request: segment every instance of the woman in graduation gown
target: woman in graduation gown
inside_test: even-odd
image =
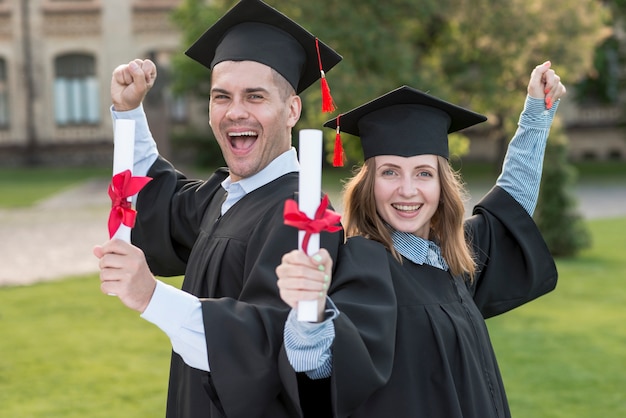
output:
[[[336,308],[333,314],[316,324],[301,325],[290,316],[285,327],[285,342],[288,358],[294,369],[315,378],[331,375],[333,417],[374,417],[485,418],[510,416],[505,390],[484,319],[512,310],[556,288],[556,266],[531,216],[537,200],[545,146],[552,120],[565,89],[549,62],[537,66],[531,74],[525,106],[496,184],[475,206],[471,217],[464,220],[462,184],[448,163],[448,134],[485,121],[485,117],[404,85],[329,122],[325,125],[360,137],[365,157],[364,165],[345,187],[344,224],[348,241],[340,253],[328,293]],[[387,315],[387,330],[376,335],[352,315],[350,286],[366,286],[368,265],[385,264],[396,294],[395,317]],[[277,271],[282,298],[292,306],[309,295],[309,288],[326,279],[315,267],[316,263],[331,271],[329,258],[312,260],[295,250],[285,255]],[[386,249],[384,256],[372,249],[372,241]],[[363,351],[377,352],[379,356],[354,355]]]

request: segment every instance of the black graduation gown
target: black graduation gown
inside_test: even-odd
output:
[[[360,359],[352,356],[353,349],[361,344],[350,324],[344,321],[349,314],[337,317],[333,354],[332,394],[336,417],[385,417],[472,418],[509,417],[510,413],[501,377],[484,319],[508,311],[552,290],[556,286],[557,273],[554,261],[532,219],[516,201],[501,188],[495,187],[475,206],[473,216],[465,221],[466,231],[478,256],[478,272],[472,285],[460,277],[452,277],[449,273],[427,265],[417,265],[404,258],[401,265],[388,251],[381,263],[388,262],[397,300],[397,320],[394,339],[387,341],[381,338],[379,344],[393,346],[393,369],[386,385],[370,394],[362,386],[363,379],[352,379],[353,369],[362,368],[361,375],[379,375],[367,362],[353,364]],[[343,302],[337,301],[339,311],[343,310]]]
[[[154,275],[172,275],[185,274],[182,289],[201,298],[211,373],[188,367],[176,353],[172,353],[167,409],[167,417],[296,417],[300,415],[297,387],[287,387],[294,384],[294,374],[282,353],[284,324],[290,308],[280,298],[276,282],[275,268],[285,253],[297,247],[297,230],[283,223],[284,200],[295,197],[298,187],[298,173],[289,173],[245,196],[220,218],[220,208],[226,194],[220,184],[229,175],[225,169],[219,170],[205,182],[187,180],[166,161],[159,158],[147,174],[154,179],[139,193],[137,222],[132,234],[133,243],[143,249]],[[321,233],[321,244],[335,258],[344,235],[340,233]]]

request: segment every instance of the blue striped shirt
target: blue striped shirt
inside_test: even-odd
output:
[[[555,102],[551,109],[547,110],[543,100],[527,96],[518,124],[518,128],[508,147],[501,173],[495,184],[504,189],[532,216],[537,203],[545,150],[550,127],[557,109],[559,101]],[[334,326],[332,319],[334,315],[320,323],[306,323],[297,321],[293,312],[289,315],[284,332],[285,347],[290,363],[296,372],[305,372],[312,379],[328,377],[332,374],[332,352],[330,348],[334,339]],[[441,250],[435,242],[418,237],[412,234],[393,231],[392,236],[394,248],[407,259],[417,264],[425,264],[448,271],[448,266],[441,254]]]

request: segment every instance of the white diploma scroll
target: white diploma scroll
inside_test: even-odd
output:
[[[128,119],[115,119],[114,138],[113,169],[113,176],[128,169],[132,173],[134,161],[135,121]],[[122,223],[112,238],[116,238],[130,243],[131,232],[131,228]],[[128,197],[128,202],[132,201],[132,197]]]
[[[299,210],[307,215],[308,218],[313,219],[320,204],[321,187],[322,147],[323,143],[321,130],[309,129],[304,129],[299,132],[299,161],[300,165],[299,188]],[[311,300],[299,301],[297,308],[297,317],[298,321],[317,322],[318,300]],[[318,233],[311,234],[306,251],[308,255],[312,255],[319,251],[320,247],[320,238]],[[299,230],[299,249],[303,251],[302,244],[305,231]]]

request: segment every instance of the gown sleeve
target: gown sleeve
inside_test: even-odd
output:
[[[473,216],[465,221],[465,228],[477,259],[477,274],[470,288],[474,299],[483,316],[487,318],[506,312],[545,294],[554,289],[557,281],[557,270],[553,259],[534,221],[518,202],[497,185],[474,207]]]
[[[203,214],[217,191],[221,190],[220,184],[228,175],[227,169],[220,169],[206,181],[188,179],[166,160],[159,156],[146,175],[153,179],[139,193],[137,199],[137,215],[136,224],[131,233],[132,243],[142,249],[153,274],[161,276],[172,276],[184,274],[187,261],[193,245],[196,240]]]
[[[397,312],[397,303],[389,266],[389,253],[380,243],[360,237],[351,237],[341,249],[329,295],[341,313],[334,319],[335,339],[332,347],[333,355],[333,370],[331,378],[331,391],[335,417],[347,417],[378,389],[385,385],[391,374],[394,356]]]

